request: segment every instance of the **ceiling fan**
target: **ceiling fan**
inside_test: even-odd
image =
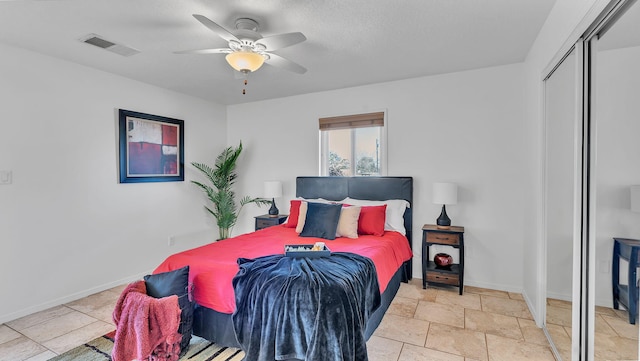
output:
[[[240,18],[235,21],[236,30],[232,33],[203,15],[192,14],[198,21],[228,42],[228,48],[221,48],[177,51],[176,54],[227,54],[226,59],[230,66],[236,70],[245,74],[256,71],[265,63],[303,75],[308,69],[292,61],[270,52],[305,41],[306,37],[301,32],[295,32],[263,37],[258,32],[258,22],[249,18]]]

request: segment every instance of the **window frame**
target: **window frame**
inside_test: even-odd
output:
[[[365,176],[356,174],[356,170],[357,162],[355,156],[355,152],[356,144],[355,140],[356,136],[354,130],[360,128],[369,128],[380,127],[379,160],[379,176],[386,176],[388,168],[387,163],[387,136],[388,122],[386,109],[380,111],[339,116],[323,117],[319,118],[319,176],[329,176],[329,132],[333,130],[344,129],[350,129],[351,145],[350,155],[353,160],[351,163],[351,168],[352,176],[365,177]],[[340,123],[345,123],[341,126],[335,127],[328,127],[328,129],[321,129],[323,121],[327,122]],[[382,124],[378,125],[370,119],[382,115]],[[363,125],[364,122],[372,122],[371,126]],[[352,125],[345,125],[348,123],[352,123]]]

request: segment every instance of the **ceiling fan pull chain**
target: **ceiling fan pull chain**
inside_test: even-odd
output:
[[[246,93],[246,92],[244,88],[243,87],[242,94],[245,95]],[[248,82],[247,83],[247,79],[244,80],[244,85],[246,86]]]

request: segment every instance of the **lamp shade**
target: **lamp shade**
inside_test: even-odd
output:
[[[225,58],[231,67],[238,71],[243,72],[252,72],[257,70],[264,64],[265,58],[260,54],[252,52],[240,51],[236,52],[230,53]]]
[[[282,196],[282,182],[278,181],[267,181],[265,182],[264,183],[264,192],[263,197],[268,198],[277,198]]]
[[[640,185],[634,185],[630,187],[630,195],[631,211],[640,213]]]
[[[454,183],[433,183],[433,203],[435,204],[450,205],[457,204],[457,185]]]

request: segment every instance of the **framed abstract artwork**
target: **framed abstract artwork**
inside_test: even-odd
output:
[[[184,181],[184,121],[176,119],[119,109],[119,173],[120,183],[159,182]]]

